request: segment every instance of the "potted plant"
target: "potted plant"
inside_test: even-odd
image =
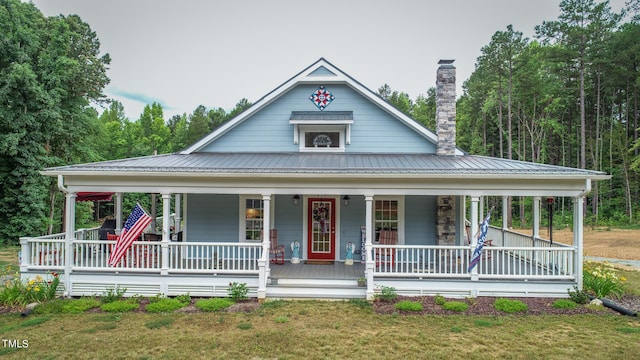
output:
[[[364,277],[360,277],[357,279],[357,283],[359,287],[365,287],[366,285],[366,278]]]

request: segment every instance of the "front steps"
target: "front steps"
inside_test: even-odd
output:
[[[357,286],[357,280],[353,279],[322,279],[288,278],[274,278],[272,277],[266,293],[267,298],[286,299],[337,299],[366,298],[366,287],[361,287]]]

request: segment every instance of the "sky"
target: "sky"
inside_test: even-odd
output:
[[[509,24],[529,38],[534,38],[534,26],[558,18],[560,0],[325,0],[319,1],[277,0],[32,0],[46,16],[77,14],[97,33],[103,53],[109,53],[111,61],[107,74],[111,81],[104,91],[107,97],[123,103],[127,117],[132,121],[138,120],[146,104],[157,102],[163,106],[165,120],[174,115],[189,114],[198,106],[231,110],[241,98],[254,102],[320,58],[324,58],[374,91],[386,83],[394,90],[406,92],[413,99],[435,85],[435,75],[439,59],[456,59],[458,96],[462,94],[462,84],[472,73],[483,46],[487,45],[496,31],[504,31]],[[619,12],[625,0],[611,0],[612,9]]]

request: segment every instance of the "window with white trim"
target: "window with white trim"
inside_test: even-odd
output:
[[[374,217],[373,222],[375,233],[374,241],[378,243],[380,230],[390,230],[398,232],[398,239],[399,243],[403,243],[404,233],[403,222],[404,224],[404,201],[403,197],[384,197],[375,199],[373,213]]]
[[[300,141],[300,151],[319,151],[323,152],[328,151],[336,151],[340,152],[345,150],[345,126],[300,126],[299,130]]]
[[[250,241],[254,240],[261,241],[261,231],[263,227],[263,217],[264,211],[263,206],[263,202],[261,198],[245,198],[243,202],[245,207],[242,210],[244,221],[244,229],[245,239],[243,240]]]

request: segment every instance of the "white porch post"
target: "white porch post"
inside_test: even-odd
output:
[[[473,195],[470,200],[471,200],[471,233],[470,250],[470,254],[472,254],[477,244],[477,236],[479,225],[479,215],[478,213],[479,197]],[[478,281],[478,268],[477,266],[472,269],[471,274],[471,281]]]
[[[459,238],[459,242],[458,244],[462,246],[466,244],[467,235],[466,232],[466,202],[465,200],[466,196],[460,195],[457,199],[459,206],[457,206],[458,215],[457,215],[460,220],[458,226],[458,230],[456,231],[460,234]],[[462,256],[459,253],[458,256]]]
[[[375,259],[373,259],[373,255],[372,240],[374,236],[373,221],[373,195],[365,195],[365,200],[366,204],[365,215],[366,239],[365,247],[366,251],[366,261],[365,270],[367,282],[366,297],[367,300],[374,300],[374,281]]]
[[[533,206],[532,204],[533,210],[533,216],[532,220],[533,224],[533,234],[532,236],[534,240],[534,247],[535,245],[535,238],[538,238],[540,235],[540,212],[541,198],[542,197],[536,196],[534,197],[533,198]]]
[[[71,283],[70,278],[72,269],[73,253],[73,240],[75,236],[75,207],[77,194],[74,192],[70,192],[66,194],[65,231],[65,253],[64,282],[64,296],[67,297],[71,296]]]
[[[508,213],[509,209],[508,205],[509,197],[507,196],[503,196],[502,199],[502,241],[501,246],[504,246],[506,242],[506,232],[508,229]]]
[[[181,231],[181,222],[182,218],[181,213],[181,203],[182,199],[181,194],[175,194],[175,206],[174,204],[175,212],[175,219],[174,217],[175,222],[174,226],[174,230],[176,234],[180,231]]]
[[[123,224],[122,218],[122,214],[123,194],[119,192],[116,195],[115,211],[116,219],[116,226],[115,231],[117,235],[121,232],[121,228]]]
[[[574,238],[573,245],[575,249],[575,264],[577,283],[578,289],[583,289],[583,211],[584,197],[573,197],[574,215],[574,225],[573,229]]]
[[[266,289],[267,279],[270,275],[269,262],[269,252],[271,239],[270,236],[270,226],[271,228],[270,220],[271,194],[262,194],[263,206],[263,231],[262,256],[258,262],[259,272],[258,286],[257,293],[258,299],[266,299]]]
[[[161,260],[161,275],[168,275],[169,265],[169,251],[170,229],[170,206],[171,194],[165,193],[162,194],[163,206],[163,215],[162,232],[161,249],[162,253]],[[165,294],[167,293],[168,289],[161,289],[161,292]]]

